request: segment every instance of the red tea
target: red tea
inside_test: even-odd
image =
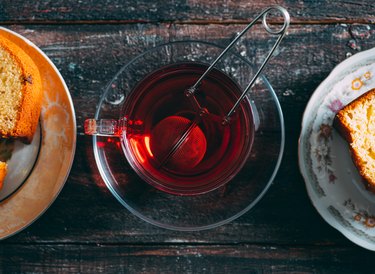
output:
[[[204,193],[220,186],[232,179],[244,164],[250,152],[253,141],[254,130],[252,113],[249,101],[245,98],[233,115],[229,124],[223,124],[223,119],[233,106],[241,94],[239,86],[229,76],[214,68],[203,80],[194,94],[194,98],[203,111],[199,111],[186,94],[186,90],[192,86],[206,70],[208,66],[195,63],[181,63],[161,68],[145,77],[130,94],[126,101],[121,116],[126,118],[127,124],[122,136],[122,143],[124,151],[130,164],[143,179],[159,189],[173,194],[188,195]]]

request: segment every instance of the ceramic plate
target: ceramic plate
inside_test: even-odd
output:
[[[37,158],[32,169],[20,187],[0,202],[0,239],[6,238],[18,232],[26,227],[41,215],[51,204],[55,199],[62,188],[66,180],[73,162],[76,142],[76,130],[74,109],[70,95],[65,83],[59,72],[46,55],[40,51],[37,47],[27,40],[19,35],[4,28],[0,28],[0,34],[11,40],[24,50],[28,54],[32,57],[41,72],[44,94],[41,113],[39,134],[40,138],[40,142],[35,145],[38,149]],[[14,175],[15,163],[11,159],[17,155],[12,155],[9,164],[10,173]],[[27,145],[20,149],[14,149],[19,153],[23,153],[27,154]],[[4,184],[13,183],[7,178]],[[4,185],[4,191],[9,190],[9,186]],[[21,168],[18,172],[22,172]]]
[[[348,145],[332,127],[333,119],[338,110],[368,90],[375,87],[375,48],[354,55],[337,66],[315,91],[308,104],[303,117],[299,148],[299,163],[302,174],[305,180],[308,193],[314,205],[323,218],[331,225],[342,233],[353,242],[367,249],[375,250],[375,195],[367,191],[351,159]]]

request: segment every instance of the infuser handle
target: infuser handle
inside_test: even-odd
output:
[[[233,46],[248,30],[252,28],[255,23],[262,17],[262,23],[265,29],[269,34],[274,35],[278,35],[278,37],[272,48],[246,88],[243,91],[241,95],[235,103],[229,112],[223,118],[222,125],[229,124],[231,115],[233,114],[240,103],[243,100],[247,93],[254,84],[256,80],[261,73],[276,49],[285,35],[290,23],[290,16],[287,10],[280,6],[272,6],[265,9],[234,38],[231,42],[211,64],[207,69],[195,83],[194,85],[190,87],[185,91],[185,95],[190,99],[192,103],[198,110],[202,109],[198,102],[194,96],[195,93],[202,81],[218,62]],[[283,18],[283,24],[281,28],[275,30],[270,27],[267,21],[267,17],[271,11],[275,11],[273,10],[279,11]]]
[[[86,135],[106,136],[109,137],[119,137],[125,129],[126,127],[126,120],[124,119],[119,120],[111,119],[98,119],[100,120],[92,119],[86,119],[84,123],[84,131]]]
[[[247,28],[245,28],[235,40],[242,36],[248,29],[252,27],[252,24],[256,22],[262,16],[262,22],[264,27],[268,33],[274,35],[279,35],[276,41],[266,57],[263,62],[260,66],[257,71],[248,85],[243,91],[241,95],[236,102],[232,108],[223,119],[223,124],[226,124],[230,122],[230,118],[237,108],[240,103],[244,98],[248,92],[252,87],[259,76],[267,64],[276,49],[285,35],[288,28],[290,24],[290,16],[287,10],[280,6],[273,6],[263,11],[253,22],[249,24]],[[267,20],[267,16],[271,10],[278,10],[282,15],[284,20],[283,25],[280,29],[274,30],[268,25]]]

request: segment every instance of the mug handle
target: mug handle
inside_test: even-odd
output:
[[[84,133],[87,135],[103,136],[110,137],[119,137],[125,129],[126,127],[126,119],[114,120],[116,119],[98,119],[100,120],[92,119],[86,119],[84,123]]]

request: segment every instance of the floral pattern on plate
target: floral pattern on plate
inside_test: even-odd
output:
[[[299,148],[299,163],[302,174],[305,180],[309,196],[318,211],[326,221],[345,235],[348,239],[365,248],[375,251],[375,195],[367,191],[351,159],[348,145],[332,126],[335,115],[341,108],[370,89],[375,87],[375,48],[353,56],[338,65],[316,90],[310,100],[306,108],[303,119]]]

